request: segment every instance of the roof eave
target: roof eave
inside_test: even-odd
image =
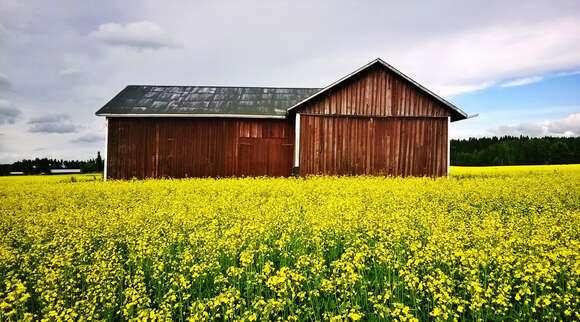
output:
[[[249,114],[180,114],[176,113],[160,114],[151,113],[153,114],[137,113],[128,114],[106,113],[101,113],[97,112],[95,116],[110,117],[117,117],[121,118],[128,117],[158,117],[162,118],[167,117],[174,117],[205,118],[237,118],[260,119],[286,119],[286,115],[271,115]]]

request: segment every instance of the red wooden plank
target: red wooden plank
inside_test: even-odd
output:
[[[180,177],[230,176],[245,173],[247,169],[238,173],[238,162],[243,159],[239,155],[238,138],[251,136],[254,140],[252,143],[258,154],[250,154],[248,162],[250,167],[262,168],[261,173],[267,175],[290,175],[292,166],[293,141],[289,134],[293,124],[286,120],[203,119],[163,118],[150,119],[136,118],[110,118],[109,122],[108,155],[107,169],[109,178],[120,179],[155,177]],[[273,137],[263,142],[261,135]]]

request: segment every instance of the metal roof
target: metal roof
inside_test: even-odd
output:
[[[130,85],[125,88],[95,114],[99,116],[106,116],[133,117],[137,116],[174,117],[179,116],[196,117],[236,117],[259,118],[285,118],[289,107],[319,91],[319,88],[280,88],[258,87],[230,87],[208,86],[164,86]]]
[[[289,88],[255,87],[199,86],[167,86],[129,85],[104,106],[96,112],[96,116],[121,117],[136,117],[143,116],[166,117],[225,117],[248,118],[285,118],[288,112],[315,98],[372,66],[378,64],[386,68],[409,82],[421,91],[438,101],[451,111],[451,121],[463,120],[470,117],[466,113],[456,106],[432,92],[381,59],[378,58],[324,88]]]
[[[374,60],[322,89],[298,102],[289,108],[288,111],[292,110],[300,106],[304,103],[326,92],[334,87],[376,64],[380,64],[409,82],[420,90],[438,101],[451,110],[451,121],[456,121],[465,119],[470,117],[466,113],[456,106],[432,92],[412,79],[395,68],[381,59],[379,58]]]

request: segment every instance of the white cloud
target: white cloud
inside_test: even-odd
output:
[[[96,31],[89,33],[90,37],[93,37],[111,45],[117,45],[140,48],[146,48],[157,49],[165,47],[176,47],[177,43],[172,40],[160,26],[153,22],[147,21],[141,21],[126,24],[108,23],[99,25]]]
[[[0,99],[0,125],[7,124],[14,124],[16,120],[20,117],[21,113],[21,111],[15,107],[14,107],[10,101],[4,99]]]
[[[541,122],[527,122],[514,125],[502,125],[492,129],[489,129],[489,133],[496,136],[511,135],[517,136],[521,135],[534,137],[549,136],[580,136],[580,113],[573,113],[562,119],[554,120],[548,120]]]
[[[543,80],[544,78],[540,76],[533,76],[531,77],[526,77],[512,80],[501,84],[500,86],[505,88],[506,87],[513,87],[526,85],[539,82]]]
[[[487,82],[468,84],[449,84],[436,86],[437,88],[436,94],[443,96],[449,96],[456,95],[462,93],[473,92],[483,90],[493,85],[495,83],[487,80]]]
[[[549,133],[561,134],[569,136],[580,136],[580,113],[570,114],[566,119],[558,120],[551,122],[547,125]]]
[[[532,75],[540,75],[560,70],[577,69],[580,65],[580,34],[571,30],[580,30],[580,18],[576,16],[566,16],[538,23],[509,22],[465,31],[435,36],[411,48],[400,48],[393,53],[393,59],[403,72],[408,73],[438,93],[450,96],[481,89],[480,84],[490,85],[506,79],[517,79]],[[532,78],[525,81],[535,81],[538,79]]]
[[[578,75],[580,74],[580,70],[570,70],[572,71],[568,71],[560,72],[555,74],[556,77],[562,77],[569,76]]]

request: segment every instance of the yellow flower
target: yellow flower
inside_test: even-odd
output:
[[[294,178],[238,178],[99,182],[79,179],[75,183],[56,176],[26,177],[0,177],[0,265],[3,277],[0,286],[0,321],[63,320],[185,320],[278,321],[319,319],[337,321],[374,319],[415,322],[426,311],[433,320],[519,319],[524,320],[578,320],[580,269],[578,265],[580,214],[578,207],[580,165],[573,166],[496,168],[453,168],[451,178],[320,177]],[[126,142],[125,149],[140,148]]]
[[[435,317],[442,315],[442,311],[439,307],[435,307],[431,312],[430,314]]]
[[[363,315],[360,314],[356,312],[351,312],[346,316],[353,321],[357,321],[361,319],[362,319]]]

